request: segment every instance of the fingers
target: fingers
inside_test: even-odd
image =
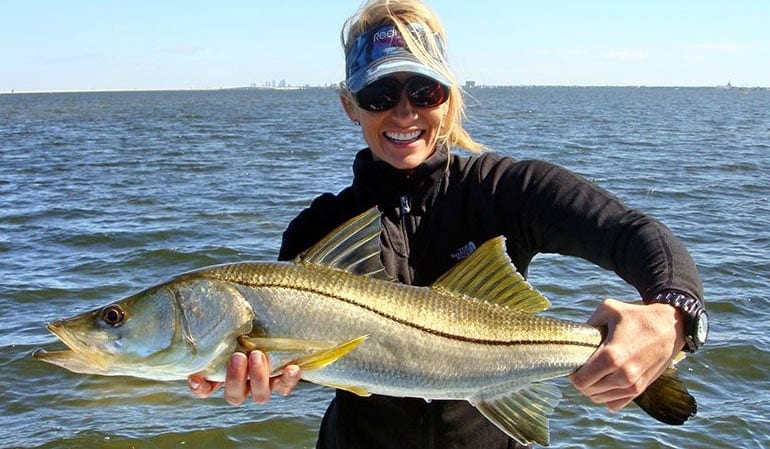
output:
[[[244,402],[248,394],[247,374],[248,362],[246,355],[242,353],[234,353],[231,357],[226,370],[226,378],[224,388],[224,395],[226,402],[232,405],[239,405]]]
[[[300,379],[300,368],[295,365],[290,365],[284,368],[282,375],[270,378],[270,364],[266,355],[259,351],[252,351],[248,356],[242,353],[235,353],[231,356],[226,371],[226,379],[224,383],[211,382],[198,375],[192,375],[187,379],[191,390],[195,395],[205,399],[224,384],[224,398],[230,405],[241,405],[249,396],[255,403],[266,403],[270,398],[272,391],[276,391],[285,396],[291,393]]]
[[[614,385],[604,385],[605,378],[614,373],[617,367],[624,364],[624,356],[617,352],[619,348],[613,345],[616,324],[620,319],[620,314],[614,307],[617,302],[608,298],[592,315],[586,323],[596,326],[605,326],[607,332],[601,345],[581,367],[568,377],[576,388],[585,395],[590,397],[617,387]]]
[[[224,384],[220,382],[213,382],[209,381],[202,376],[197,374],[195,374],[188,377],[188,384],[192,393],[199,398],[206,398],[210,396]]]
[[[620,410],[646,389],[665,369],[678,344],[673,311],[663,308],[659,308],[654,305],[633,305],[607,299],[595,312],[589,320],[591,324],[605,327],[607,331],[604,341],[583,366],[570,375],[570,380],[577,389],[596,403],[605,404],[608,409],[614,412]]]
[[[295,365],[289,365],[284,368],[283,374],[271,380],[271,389],[278,392],[284,396],[288,395],[293,391],[300,379],[300,368]]]
[[[253,401],[257,403],[264,403],[268,401],[271,395],[270,380],[270,371],[269,362],[265,354],[259,351],[252,351],[249,355],[248,361],[249,363],[249,384]]]

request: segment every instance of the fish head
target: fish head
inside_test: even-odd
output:
[[[223,380],[227,359],[237,349],[239,336],[252,331],[254,313],[248,302],[233,284],[192,273],[180,276],[166,283],[148,289],[103,307],[68,318],[51,322],[47,328],[69,348],[62,351],[36,351],[33,357],[78,373],[105,375],[122,375],[157,380],[181,380],[194,373],[202,374],[213,380]]]
[[[177,341],[183,338],[174,292],[165,286],[159,286],[139,293],[103,307],[68,318],[54,321],[48,325],[48,330],[58,337],[69,349],[58,351],[36,350],[34,357],[78,373],[108,375],[132,375],[142,377],[137,371],[146,369],[148,364],[167,363],[166,359],[172,356]]]

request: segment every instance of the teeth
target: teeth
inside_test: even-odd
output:
[[[416,131],[407,133],[395,132],[386,132],[385,135],[390,139],[398,141],[409,141],[413,140],[417,138],[421,135],[421,131]]]

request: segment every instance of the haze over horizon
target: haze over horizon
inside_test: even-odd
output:
[[[354,12],[359,2],[296,0],[284,2],[231,1],[224,4],[204,1],[132,2],[42,1],[7,0],[0,18],[0,50],[5,57],[0,75],[0,92],[187,89],[212,89],[284,83],[291,86],[335,86],[344,76],[344,60],[338,36],[343,21]],[[442,0],[426,0],[447,27],[449,59],[460,80],[485,85],[628,86],[707,86],[770,87],[770,2],[738,0],[615,2],[606,0],[525,2],[491,0],[483,4]]]

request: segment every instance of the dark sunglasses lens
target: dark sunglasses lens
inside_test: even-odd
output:
[[[417,107],[435,107],[445,102],[448,97],[448,88],[437,81],[423,77],[417,76],[410,79],[405,86],[408,96],[412,104]]]
[[[383,111],[394,107],[399,103],[402,86],[398,81],[391,78],[384,78],[373,83],[367,86],[357,93],[356,96],[359,106],[364,109],[371,111]]]

